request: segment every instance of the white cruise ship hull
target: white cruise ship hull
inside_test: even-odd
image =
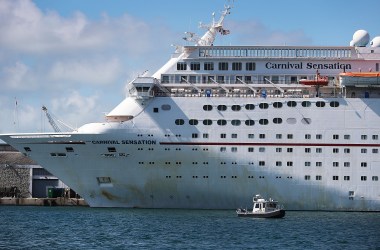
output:
[[[233,209],[250,204],[252,195],[258,193],[276,198],[289,210],[376,211],[380,211],[380,182],[371,177],[380,175],[380,158],[375,149],[380,149],[380,142],[375,135],[379,135],[380,113],[380,99],[338,98],[326,99],[318,98],[272,99],[256,98],[197,97],[191,98],[159,97],[151,100],[135,119],[129,121],[89,124],[78,132],[68,133],[0,135],[0,138],[29,156],[81,195],[91,207],[187,208],[202,209]],[[234,119],[244,121],[249,118],[256,122],[253,126],[234,126],[229,122]],[[153,112],[154,107],[171,106],[169,111],[159,109],[158,113]],[[239,112],[230,110],[231,105],[240,105],[243,109]],[[188,125],[189,119],[199,119],[199,124],[195,126]],[[229,121],[225,126],[215,125],[220,118]],[[185,125],[175,125],[176,118],[186,119]],[[218,105],[227,105],[229,110],[222,112],[217,109]],[[255,105],[255,110],[243,110],[247,103]],[[214,125],[202,125],[203,119],[211,119]],[[283,103],[283,108],[273,108],[274,101]],[[297,107],[289,107],[285,104],[290,101],[296,101]],[[330,101],[339,101],[339,107],[330,107]],[[269,109],[259,109],[260,103],[268,103]],[[273,118],[282,118],[282,124],[273,124]],[[318,101],[326,102],[326,107],[315,107]],[[214,110],[204,111],[203,105],[212,105]],[[308,100],[312,105],[306,108],[300,104]],[[268,119],[268,125],[259,124],[260,119]],[[226,134],[225,138],[221,138],[221,134]],[[193,138],[196,133],[199,138]]]

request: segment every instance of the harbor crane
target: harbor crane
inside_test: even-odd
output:
[[[45,107],[47,106],[42,106],[42,109],[45,113],[49,123],[52,127],[55,132],[62,132],[61,130],[53,118],[53,116],[49,113],[47,108]],[[63,125],[71,130],[77,130],[72,127],[73,126],[68,125],[65,123],[57,119],[57,121]]]

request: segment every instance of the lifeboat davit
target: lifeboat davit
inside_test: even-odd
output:
[[[329,82],[328,77],[326,76],[320,76],[319,72],[317,71],[315,79],[303,79],[299,80],[299,83],[304,85],[313,86],[327,86]]]

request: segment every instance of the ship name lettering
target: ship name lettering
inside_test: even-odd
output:
[[[93,140],[92,143],[95,144],[119,144],[121,143],[117,140]]]
[[[156,140],[122,140],[121,143],[124,144],[145,144],[152,145],[156,144]]]
[[[345,64],[337,62],[338,63],[323,63],[325,64],[319,63],[312,63],[308,62],[306,66],[307,69],[342,69],[344,70],[349,69],[350,71],[351,67],[351,64]]]
[[[301,69],[303,68],[303,64],[302,62],[298,63],[289,63],[291,62],[283,63],[275,63],[267,62],[265,65],[266,68],[269,69]]]

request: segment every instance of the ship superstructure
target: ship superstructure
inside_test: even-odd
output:
[[[93,207],[197,208],[206,209],[233,209],[245,204],[246,197],[258,193],[288,202],[283,204],[290,210],[380,211],[380,140],[380,85],[375,73],[372,80],[357,78],[353,81],[345,78],[348,71],[358,77],[363,72],[379,72],[380,58],[379,38],[372,39],[372,47],[366,47],[367,34],[360,31],[350,46],[333,47],[303,46],[219,46],[213,45],[216,34],[229,34],[223,26],[224,17],[231,12],[227,6],[218,22],[213,21],[203,37],[197,38],[192,32],[188,38],[195,42],[194,46],[179,47],[167,63],[150,77],[138,77],[128,84],[129,95],[106,116],[106,122],[86,124],[72,133],[42,133],[1,135],[0,138],[35,160],[81,195]]]

